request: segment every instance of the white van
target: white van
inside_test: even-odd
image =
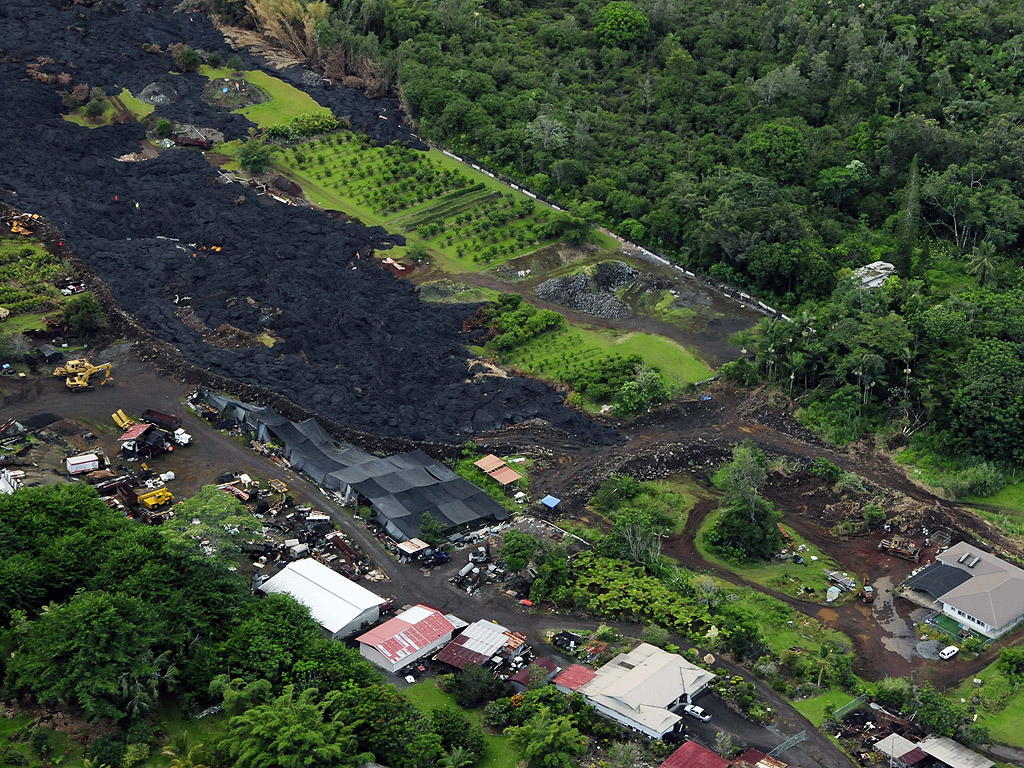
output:
[[[939,657],[944,660],[948,660],[958,653],[959,649],[957,646],[951,646],[953,645],[945,647],[939,654]]]

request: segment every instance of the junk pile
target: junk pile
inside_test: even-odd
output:
[[[540,418],[584,441],[609,444],[621,441],[619,434],[562,405],[565,395],[535,380],[491,375],[469,376],[470,359],[461,330],[466,308],[421,304],[414,287],[355,254],[372,246],[379,251],[404,242],[381,229],[333,220],[317,211],[278,204],[235,185],[217,183],[218,174],[198,151],[167,151],[147,162],[123,163],[115,159],[139,148],[146,131],[136,123],[85,130],[60,118],[60,86],[24,78],[24,62],[51,55],[55,75],[65,70],[92,84],[117,83],[139,93],[150,83],[172,81],[177,100],[156,107],[153,118],[217,128],[228,139],[243,137],[250,125],[243,117],[206,105],[200,97],[206,79],[196,73],[169,77],[168,45],[182,41],[225,57],[235,55],[201,14],[172,13],[173,2],[125,0],[113,14],[103,5],[40,5],[32,0],[10,0],[4,11],[20,22],[0,27],[0,81],[8,101],[20,107],[0,113],[6,152],[0,178],[0,198],[61,225],[65,244],[109,285],[119,307],[136,317],[145,328],[177,348],[194,367],[190,376],[221,376],[262,386],[311,411],[371,434],[460,442],[470,435]],[[409,135],[395,120],[379,120],[378,105],[345,88],[315,89],[314,96],[380,140]],[[224,349],[211,343],[202,329],[238,328],[252,339],[269,335],[279,342]],[[221,251],[193,249],[188,243],[220,243]],[[182,372],[181,363],[169,356],[161,362]],[[191,296],[186,306],[173,297]]]

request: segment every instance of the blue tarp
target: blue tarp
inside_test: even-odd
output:
[[[553,509],[560,503],[560,499],[557,498],[550,495],[546,495],[541,501],[541,503],[550,508]]]

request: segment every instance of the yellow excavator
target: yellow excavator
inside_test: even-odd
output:
[[[67,361],[64,365],[57,367],[54,371],[54,376],[69,376],[82,373],[94,367],[88,359],[82,358]]]
[[[68,370],[66,381],[66,386],[73,391],[80,391],[90,388],[90,380],[93,375],[102,371],[104,376],[99,386],[105,385],[111,379],[112,369],[112,363],[93,365],[86,360],[69,361],[69,365],[56,370],[54,375],[62,375],[60,371],[70,369],[73,364],[77,364],[73,370]],[[85,363],[85,367],[81,367],[80,363]]]

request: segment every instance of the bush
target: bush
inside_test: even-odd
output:
[[[93,98],[86,106],[85,111],[85,116],[94,119],[101,117],[105,110],[105,106],[104,102]]]
[[[863,517],[868,526],[872,529],[876,529],[882,526],[886,520],[886,515],[884,509],[878,504],[872,503],[865,506],[863,510]]]
[[[155,133],[157,137],[164,139],[170,137],[173,131],[173,124],[170,120],[162,119],[157,122],[155,129]]]
[[[179,44],[172,47],[176,69],[180,72],[191,72],[198,71],[201,61],[199,54],[192,48],[186,45]]]
[[[843,473],[843,469],[824,458],[818,457],[813,463],[810,470],[811,474],[821,478],[827,483],[832,484],[837,483]]]
[[[218,54],[214,52],[209,55],[206,62],[209,66],[214,68],[218,68],[222,62],[221,58]]]
[[[254,139],[249,139],[238,152],[238,160],[242,169],[253,174],[261,174],[271,166],[272,161],[270,148],[261,141]]]
[[[239,56],[235,55],[227,59],[226,66],[230,69],[235,72],[243,71],[244,66],[244,62]]]
[[[450,694],[454,692],[456,683],[456,675],[449,673],[440,675],[437,678],[437,684],[441,691],[445,693]]]
[[[69,298],[64,307],[64,321],[71,333],[77,336],[87,336],[92,332],[106,326],[106,320],[103,308],[92,293],[87,292]]]

